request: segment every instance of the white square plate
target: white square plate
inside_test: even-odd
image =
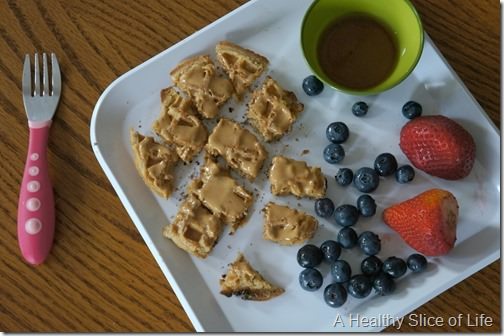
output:
[[[311,0],[256,0],[248,3],[118,78],[104,92],[96,105],[91,122],[91,136],[94,153],[129,214],[178,297],[197,331],[367,331],[383,329],[386,325],[351,325],[349,319],[350,314],[378,318],[383,315],[399,318],[500,257],[500,207],[499,134],[482,109],[427,37],[421,61],[410,77],[394,89],[376,96],[359,98],[339,93],[327,88],[318,97],[309,97],[301,90],[301,82],[310,72],[302,56],[299,43],[300,23]],[[313,213],[313,201],[288,197],[273,197],[269,191],[269,183],[265,176],[273,155],[280,154],[307,161],[311,165],[320,166],[328,179],[328,194],[336,204],[354,203],[359,194],[352,186],[345,188],[337,186],[333,177],[340,167],[358,168],[372,165],[377,153],[392,152],[401,164],[409,163],[398,147],[399,131],[407,120],[401,115],[401,107],[407,100],[415,100],[423,104],[424,114],[440,114],[451,117],[464,126],[475,138],[477,145],[477,161],[469,177],[453,182],[429,176],[418,170],[414,182],[400,186],[392,177],[381,181],[380,187],[372,194],[378,204],[378,214],[371,218],[360,219],[354,228],[359,232],[369,229],[378,233],[382,240],[381,258],[395,255],[405,258],[414,251],[381,221],[380,214],[385,207],[434,187],[450,190],[457,197],[460,207],[460,219],[457,230],[458,238],[455,248],[448,256],[430,259],[430,266],[425,273],[416,275],[409,273],[398,281],[397,293],[388,297],[370,296],[364,300],[350,298],[341,309],[331,309],[323,302],[323,290],[308,293],[299,287],[298,276],[301,269],[295,260],[298,247],[282,247],[262,239],[262,206],[272,199]],[[214,45],[224,38],[265,55],[270,61],[269,74],[288,90],[292,90],[305,105],[305,110],[291,132],[278,143],[265,146],[270,154],[261,174],[253,184],[240,180],[258,195],[247,224],[233,236],[224,233],[211,255],[205,261],[193,258],[161,236],[162,229],[175,215],[186,183],[199,168],[196,164],[176,168],[178,192],[168,200],[157,197],[145,186],[134,167],[128,134],[130,127],[152,136],[150,126],[160,111],[159,90],[172,84],[168,74],[180,60],[196,54],[209,53],[214,57]],[[247,302],[235,297],[229,298],[219,294],[219,279],[236,256],[241,250],[253,265],[268,279],[286,289],[285,295],[266,302]],[[344,145],[347,154],[341,165],[330,165],[323,161],[322,150],[327,144],[325,128],[331,121],[345,121],[352,135]],[[320,220],[320,227],[312,242],[318,244],[327,239],[334,239],[339,229],[331,220]],[[221,115],[240,121],[244,120],[245,105],[233,101],[221,110]],[[352,116],[351,105],[358,100],[369,102],[370,110],[363,119]],[[356,249],[343,252],[342,258],[348,260],[356,272],[363,255]],[[324,286],[331,282],[327,266],[323,266]],[[337,314],[344,323],[333,327]]]

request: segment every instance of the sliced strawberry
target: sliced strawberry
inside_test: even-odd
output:
[[[473,166],[475,159],[476,148],[474,140],[469,132],[456,122],[446,117],[437,115],[439,116],[426,116],[418,117],[410,121],[402,128],[400,136],[400,148],[415,167],[431,175],[450,180],[456,180],[467,176],[470,172]]]
[[[392,206],[384,210],[383,215],[384,222],[397,232],[404,240],[408,244],[417,251],[428,256],[437,256],[447,254],[453,247],[456,240],[456,227],[458,216],[458,204],[456,199],[450,192],[439,189],[432,189],[422,193],[415,197]]]

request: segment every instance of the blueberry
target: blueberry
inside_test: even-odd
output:
[[[413,272],[421,272],[425,270],[427,266],[427,260],[423,255],[417,254],[411,254],[407,259],[407,265],[409,269]]]
[[[386,259],[383,263],[382,270],[389,275],[394,278],[398,278],[405,274],[407,269],[407,267],[406,262],[402,259],[394,256]]]
[[[341,246],[336,241],[332,240],[326,240],[320,247],[321,252],[322,250],[323,259],[329,263],[334,262],[338,259],[341,253]]]
[[[329,141],[336,144],[340,144],[344,142],[348,139],[349,135],[349,130],[346,124],[342,122],[334,122],[330,124],[329,124],[326,130],[326,136]]]
[[[379,184],[379,177],[375,170],[371,168],[367,167],[362,167],[356,171],[353,182],[355,187],[360,191],[366,193],[372,192],[372,191],[376,190]]]
[[[352,112],[355,116],[360,117],[361,117],[367,114],[368,110],[368,106],[365,102],[361,101],[360,102],[356,102],[352,107]]]
[[[332,143],[325,147],[323,154],[325,161],[331,164],[335,164],[340,162],[344,159],[345,155],[345,152],[342,146],[338,144],[336,144]]]
[[[365,298],[370,294],[372,289],[372,285],[370,279],[366,276],[362,274],[358,274],[353,276],[350,280],[348,284],[347,290],[350,295],[356,298]]]
[[[342,285],[337,283],[334,283],[327,286],[324,291],[324,299],[327,305],[334,308],[340,307],[346,302],[347,298],[347,293],[345,289]]]
[[[341,247],[346,248],[344,249],[349,249],[357,245],[358,239],[357,233],[350,227],[343,227],[339,232],[337,236],[337,240]]]
[[[403,165],[396,170],[395,175],[396,181],[402,184],[407,183],[413,180],[415,176],[415,172],[412,166],[408,165]]]
[[[300,285],[304,290],[311,291],[315,291],[319,289],[322,285],[323,283],[323,278],[321,274],[317,269],[311,268],[305,268],[299,275],[299,281]]]
[[[373,255],[378,254],[381,249],[381,242],[378,235],[370,231],[365,231],[359,235],[358,242],[359,245],[362,251],[367,255]]]
[[[357,221],[359,216],[359,212],[357,208],[355,206],[347,204],[345,204],[336,208],[334,212],[336,223],[342,226],[350,226],[354,225]]]
[[[373,216],[376,212],[376,208],[377,208],[375,200],[369,195],[365,194],[358,197],[357,202],[357,207],[360,213],[363,217],[369,217]]]
[[[361,263],[361,270],[364,275],[370,276],[378,274],[381,271],[383,263],[379,258],[374,255],[373,255],[364,259]]]
[[[402,108],[402,114],[408,119],[413,119],[420,116],[422,113],[422,106],[418,103],[414,101],[408,101]]]
[[[333,278],[336,283],[343,283],[349,280],[351,276],[351,268],[349,264],[344,260],[338,260],[331,264],[331,274]]]
[[[315,76],[314,75],[310,75],[304,79],[302,83],[302,87],[305,93],[309,96],[314,96],[320,94],[323,90],[324,86],[322,82]]]
[[[347,168],[340,168],[338,171],[336,176],[335,177],[337,183],[342,186],[346,186],[350,184],[352,182],[353,178],[353,172],[351,169]]]
[[[388,274],[381,272],[374,278],[373,283],[373,287],[375,290],[377,294],[382,296],[391,294],[395,289],[396,288],[394,280]]]
[[[322,199],[317,199],[315,202],[315,213],[320,217],[324,217],[326,218],[332,216],[335,207],[334,204],[331,199],[327,198],[320,198]]]
[[[378,174],[378,175],[383,176],[388,176],[394,174],[397,169],[398,165],[396,160],[394,156],[392,154],[388,153],[382,153],[376,157],[374,164],[374,168]]]
[[[298,250],[297,257],[298,264],[302,267],[307,268],[312,268],[318,266],[322,261],[323,257],[322,253],[318,247],[314,245],[309,244],[302,247]]]

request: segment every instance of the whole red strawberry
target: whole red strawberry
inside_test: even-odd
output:
[[[476,150],[475,143],[470,133],[457,123],[449,118],[437,115],[439,116],[423,116],[415,118],[406,124],[402,129],[400,135],[400,148],[415,167],[431,175],[450,180],[456,180],[466,177],[470,172],[474,163]]]
[[[456,199],[450,192],[439,189],[431,189],[420,194],[415,197],[385,209],[383,213],[383,220],[403,238],[406,243],[419,252],[428,256],[437,256],[446,254],[453,248],[456,238],[456,227],[458,216],[458,204]]]

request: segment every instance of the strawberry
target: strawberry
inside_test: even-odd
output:
[[[385,223],[393,229],[404,239],[406,243],[419,252],[428,256],[437,256],[446,254],[453,248],[456,238],[456,227],[458,215],[458,204],[456,199],[450,192],[439,189],[431,189],[420,194],[415,197],[385,209],[383,213],[383,219]]]
[[[418,117],[408,122],[402,129],[400,135],[400,148],[415,167],[431,175],[450,180],[456,180],[466,177],[470,172],[474,164],[476,147],[474,140],[469,132],[456,122],[444,116],[436,115],[438,116],[424,116]]]

